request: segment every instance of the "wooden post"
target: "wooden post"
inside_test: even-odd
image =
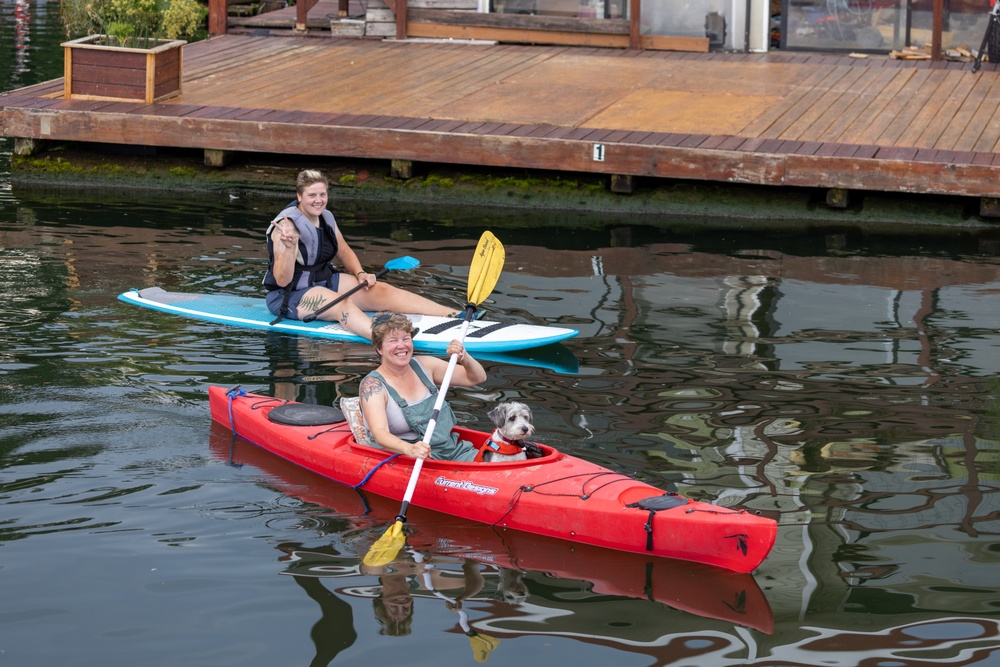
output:
[[[228,25],[228,5],[227,0],[209,0],[208,31],[210,35],[223,35],[227,33]]]
[[[1000,199],[993,197],[980,197],[980,216],[986,218],[1000,218]]]
[[[307,31],[307,16],[309,8],[307,2],[297,2],[296,7],[296,21],[294,31],[303,33]]]
[[[640,19],[641,17],[640,5],[641,7],[641,0],[629,0],[629,49],[641,49]]]
[[[842,188],[830,188],[826,194],[826,204],[832,208],[846,208],[849,204],[849,190]]]
[[[149,52],[146,56],[145,81],[145,100],[146,104],[150,104],[154,101],[155,95],[156,69],[156,56]]]
[[[400,40],[405,40],[407,36],[407,18],[408,4],[407,0],[397,0],[396,25],[396,38]]]
[[[204,149],[204,165],[209,167],[220,168],[228,166],[231,162],[234,155],[233,151],[213,149]]]
[[[386,5],[394,13],[396,28],[396,39],[402,40],[407,38],[407,13],[408,7],[407,0],[384,0]]]
[[[397,178],[405,180],[410,180],[413,176],[413,162],[409,160],[397,159],[391,159],[390,176],[393,178]]]
[[[20,156],[30,156],[39,153],[43,148],[44,144],[44,140],[32,138],[26,138],[14,137],[14,154]]]
[[[73,50],[68,47],[64,47],[64,89],[63,94],[64,98],[69,99],[72,97],[73,65]]]
[[[630,194],[634,191],[634,180],[631,175],[613,174],[611,175],[610,188],[613,193]]]
[[[935,61],[941,60],[943,56],[942,51],[943,15],[943,8],[944,0],[933,0],[933,7],[932,34],[931,59]]]
[[[298,0],[296,4],[296,22],[294,30],[296,32],[304,33],[308,31],[307,14],[317,4],[318,0]]]

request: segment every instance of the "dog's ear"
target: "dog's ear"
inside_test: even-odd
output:
[[[506,408],[504,404],[498,404],[493,409],[488,412],[488,416],[495,426],[499,427],[506,419]]]

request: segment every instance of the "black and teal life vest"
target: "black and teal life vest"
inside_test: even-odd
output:
[[[300,236],[295,270],[292,281],[286,286],[281,286],[276,283],[273,273],[274,253],[273,242],[269,229],[267,235],[267,244],[269,256],[269,265],[263,281],[264,286],[269,290],[282,289],[295,290],[306,289],[318,283],[325,283],[337,271],[331,264],[338,251],[335,217],[327,210],[322,211],[320,227],[314,226],[306,216],[293,204],[286,208],[275,218],[275,223],[286,216],[294,223]],[[328,257],[319,257],[321,247],[320,234],[326,234],[333,253]]]

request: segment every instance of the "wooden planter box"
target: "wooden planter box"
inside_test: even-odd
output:
[[[64,97],[78,99],[117,100],[142,101],[150,103],[178,95],[181,91],[182,75],[182,48],[186,40],[161,40],[156,47],[149,49],[126,48],[103,45],[104,35],[92,35],[64,43]]]

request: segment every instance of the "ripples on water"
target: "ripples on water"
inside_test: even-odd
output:
[[[691,568],[520,540],[441,517],[411,515],[411,545],[430,555],[449,597],[464,593],[462,545],[481,544],[482,588],[463,604],[475,629],[500,640],[489,664],[778,664],[983,665],[998,661],[998,558],[997,263],[996,242],[987,236],[935,240],[692,232],[594,225],[570,235],[549,216],[508,227],[497,211],[428,211],[339,206],[347,235],[373,267],[404,253],[421,259],[420,269],[391,277],[398,284],[461,304],[469,255],[482,228],[491,228],[507,246],[507,264],[487,307],[501,319],[574,325],[582,335],[542,359],[563,370],[486,362],[491,378],[481,389],[449,392],[460,417],[486,428],[485,413],[498,398],[518,397],[534,405],[540,438],[570,452],[700,499],[758,510],[780,520],[779,545],[753,578]],[[370,350],[202,324],[125,306],[114,295],[133,287],[257,294],[264,264],[258,235],[276,202],[247,198],[11,189],[5,176],[0,185],[0,504],[0,576],[9,605],[0,612],[0,650],[11,664],[107,665],[140,658],[145,665],[469,662],[471,647],[457,614],[411,576],[412,625],[390,623],[378,596],[418,566],[410,558],[395,577],[362,571],[358,558],[392,519],[397,509],[337,487],[237,442],[208,420],[205,392],[211,384],[233,385],[321,404],[352,393],[375,360]],[[13,87],[61,75],[61,59],[41,64],[26,45],[52,41],[51,3],[0,2],[0,65]],[[484,564],[516,553],[516,567]]]
[[[599,583],[609,570],[624,575],[646,569],[602,554],[603,569],[587,570],[583,552],[557,552],[517,572],[486,567],[484,588],[467,607],[480,628],[516,645],[511,654],[552,644],[586,664],[623,660],[633,649],[664,664],[679,664],[680,642],[707,664],[785,653],[792,664],[813,664],[823,645],[802,622],[871,647],[865,653],[894,660],[905,654],[907,633],[953,632],[956,637],[927,644],[947,656],[986,656],[976,642],[995,640],[996,480],[996,329],[989,303],[996,291],[996,259],[965,243],[933,252],[859,244],[843,253],[802,252],[802,239],[665,235],[637,229],[637,246],[610,246],[602,230],[575,235],[571,250],[498,227],[509,258],[487,308],[501,317],[575,325],[583,332],[552,359],[573,362],[561,371],[486,362],[491,378],[483,388],[450,393],[459,416],[486,429],[484,414],[499,397],[519,397],[534,405],[541,438],[565,450],[697,498],[755,509],[780,519],[779,544],[753,580],[667,569],[665,579],[697,582],[722,592],[650,602],[633,598],[631,584]],[[235,330],[135,309],[114,300],[125,289],[155,284],[176,290],[257,293],[263,261],[252,225],[274,207],[268,200],[193,197],[180,206],[151,194],[110,204],[73,192],[37,194],[25,190],[0,225],[0,284],[11,305],[2,315],[0,378],[4,478],[0,490],[9,517],[0,533],[6,552],[19,554],[0,574],[14,577],[30,612],[6,621],[29,638],[48,639],[63,617],[82,624],[68,638],[104,636],[111,646],[155,645],[181,634],[186,660],[207,662],[219,651],[261,664],[281,650],[300,656],[379,649],[398,659],[401,645],[380,643],[372,600],[383,580],[361,571],[356,556],[382,532],[396,509],[375,507],[372,514],[322,481],[233,443],[208,423],[205,393],[210,384],[234,385],[321,404],[352,394],[375,359],[367,348]],[[387,214],[344,206],[341,220],[370,265],[404,253],[421,258],[420,269],[392,279],[457,303],[464,293],[465,260],[481,230],[470,212],[450,214],[448,227],[398,211]],[[440,654],[467,661],[468,641],[455,641],[456,616],[429,592],[416,590],[418,619]],[[440,557],[440,568],[460,577],[466,527],[427,520],[412,541]],[[357,634],[352,640],[307,638],[314,623],[340,628],[346,617]],[[763,589],[766,602],[721,614],[721,600]],[[207,626],[188,620],[147,619],[137,609],[213,618]],[[86,609],[108,594],[121,608],[94,618]],[[900,639],[866,634],[871,613]],[[154,648],[152,664],[177,664]],[[39,654],[58,660],[61,650],[49,646]],[[234,635],[228,624],[256,629]],[[568,612],[565,629],[550,625]],[[856,653],[836,653],[848,665]]]

